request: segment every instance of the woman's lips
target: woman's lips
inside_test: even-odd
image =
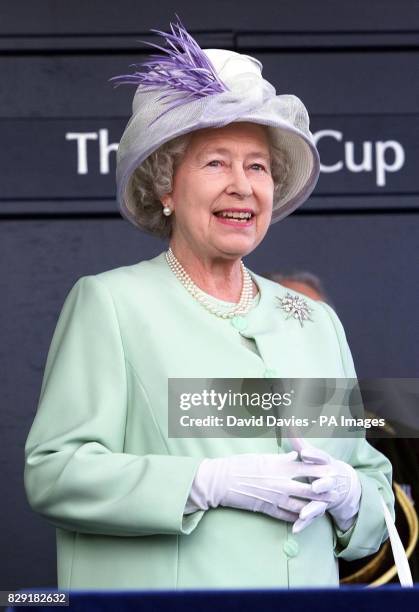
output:
[[[219,222],[230,226],[234,226],[236,228],[247,227],[251,226],[254,222],[254,217],[249,218],[251,219],[245,220],[241,220],[230,218],[225,217],[221,217],[214,215],[217,221],[219,221]]]
[[[219,212],[223,212],[245,213],[250,213],[251,217],[247,219],[241,218],[236,218],[224,216],[216,213],[213,213],[217,220],[226,225],[237,228],[240,227],[248,227],[252,225],[254,221],[254,212],[250,209],[225,209],[222,211],[216,211]]]

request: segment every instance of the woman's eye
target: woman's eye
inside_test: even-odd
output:
[[[207,165],[213,167],[219,167],[219,166],[223,165],[223,161],[221,160],[210,160]],[[251,168],[255,168],[255,167],[260,171],[266,171],[266,169],[264,165],[262,164],[256,163],[251,165]]]

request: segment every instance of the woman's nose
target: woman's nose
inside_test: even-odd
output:
[[[227,189],[227,193],[232,194],[236,193],[242,197],[246,197],[251,195],[253,190],[250,182],[242,165],[238,164],[236,165],[232,164],[231,168],[230,179],[230,183]]]

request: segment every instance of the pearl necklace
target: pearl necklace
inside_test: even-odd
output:
[[[220,310],[211,303],[205,295],[203,291],[198,287],[184,269],[174,254],[170,246],[166,254],[166,259],[169,266],[172,271],[188,292],[204,307],[211,313],[218,317],[226,319],[231,318],[239,314],[245,314],[250,310],[253,297],[253,292],[252,279],[248,271],[241,260],[241,265],[242,277],[243,281],[241,294],[239,302],[232,308],[228,310]]]

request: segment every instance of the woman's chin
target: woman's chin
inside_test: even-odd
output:
[[[254,237],[246,236],[232,236],[228,239],[218,240],[215,245],[218,250],[230,256],[239,258],[243,257],[255,249],[258,243],[257,243]]]

